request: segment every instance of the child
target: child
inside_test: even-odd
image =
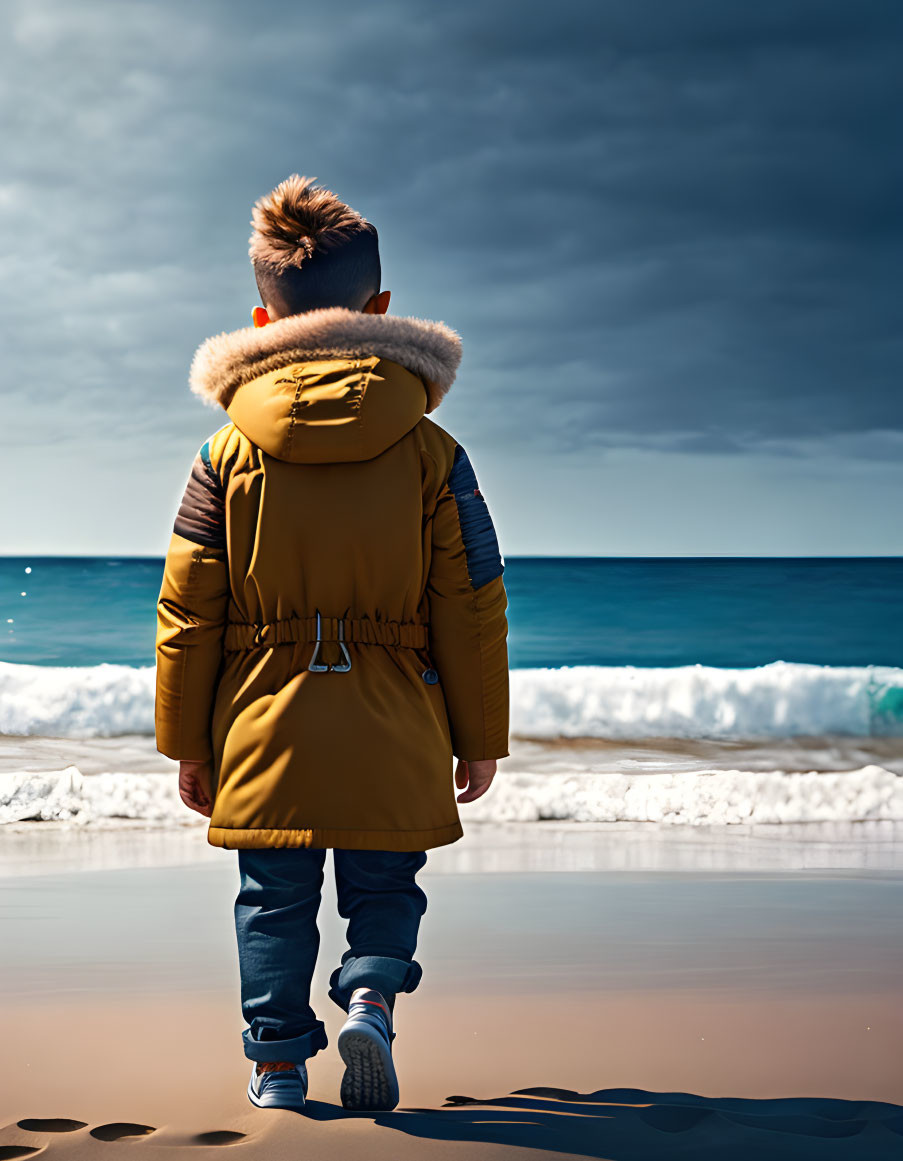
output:
[[[493,525],[465,450],[429,418],[453,382],[460,357],[459,337],[441,323],[389,316],[374,227],[313,180],[293,175],[254,205],[250,254],[262,302],[252,313],[255,326],[211,338],[195,353],[191,389],[231,420],[203,445],[194,462],[171,538],[158,605],[156,735],[159,751],[180,762],[179,791],[187,806],[210,818],[208,842],[238,851],[240,886],[235,908],[247,1057],[254,1062],[247,1095],[257,1106],[301,1109],[307,1092],[306,1060],[328,1044],[309,1002],[319,937],[316,923],[326,850],[333,850],[339,914],[348,921],[348,948],[330,980],[330,997],[349,1014],[337,1042],[345,1067],[340,1096],[346,1109],[393,1109],[399,1100],[391,1050],[395,993],[414,991],[422,974],[413,954],[427,897],[414,880],[430,849],[462,837],[451,774],[454,753],[457,802],[471,802],[486,791],[507,748],[508,686],[503,568]]]

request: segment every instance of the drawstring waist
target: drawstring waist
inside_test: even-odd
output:
[[[307,618],[293,617],[268,623],[253,623],[231,622],[226,627],[223,647],[226,652],[239,652],[285,644],[328,642],[379,645],[398,648],[425,649],[429,644],[428,625],[415,622],[375,621],[368,618],[358,619],[323,617],[317,614]]]

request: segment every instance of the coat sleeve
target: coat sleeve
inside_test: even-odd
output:
[[[209,443],[202,448],[194,462],[170,540],[157,607],[155,725],[157,750],[176,760],[206,760],[212,756],[210,724],[222,658],[222,642],[230,594],[227,563],[224,490],[218,474],[211,461]]]
[[[466,452],[460,445],[456,446],[452,468],[438,498],[432,525],[431,559],[427,585],[430,614],[430,648],[444,691],[454,754],[463,760],[497,759],[508,755],[509,690],[508,685],[506,594],[502,577],[504,569],[493,524]]]

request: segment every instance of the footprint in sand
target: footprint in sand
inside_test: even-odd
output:
[[[108,1142],[134,1139],[148,1136],[156,1131],[153,1127],[134,1123],[113,1123],[93,1128],[89,1134],[97,1140]],[[165,1143],[172,1145],[183,1144],[203,1147],[232,1145],[244,1139],[245,1133],[227,1130],[216,1130],[195,1134],[183,1142],[169,1141]]]
[[[202,1146],[219,1146],[235,1144],[245,1138],[245,1134],[240,1132],[234,1131],[223,1130],[221,1131],[212,1131],[199,1134],[189,1140],[188,1144]]]
[[[31,1118],[26,1118],[17,1122],[17,1127],[25,1131],[39,1133],[63,1133],[76,1131],[85,1127],[87,1122],[65,1118],[49,1118],[45,1119]]]
[[[86,1122],[65,1118],[51,1118],[47,1119],[27,1118],[17,1122],[16,1127],[24,1132],[45,1133],[63,1133],[76,1131],[86,1127]],[[30,1146],[18,1144],[11,1145],[0,1145],[0,1161],[13,1161],[43,1152],[46,1146]]]
[[[152,1126],[130,1122],[114,1122],[90,1128],[90,1137],[103,1142],[114,1142],[136,1140],[147,1137],[158,1131]],[[27,1118],[16,1122],[17,1128],[26,1132],[47,1134],[74,1132],[87,1127],[87,1122],[65,1118]],[[166,1144],[204,1147],[233,1145],[245,1139],[245,1133],[228,1130],[215,1130],[196,1134],[180,1141],[167,1141]],[[0,1161],[12,1161],[42,1152],[46,1146],[0,1145]]]
[[[90,1135],[95,1139],[106,1142],[110,1142],[136,1138],[146,1137],[155,1131],[154,1127],[140,1124],[123,1122],[124,1123],[111,1123],[95,1127],[90,1130]]]

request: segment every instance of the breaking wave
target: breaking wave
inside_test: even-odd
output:
[[[862,737],[903,736],[903,669],[887,667],[830,667],[781,661],[750,669],[723,669],[698,665],[666,668],[618,667],[569,667],[557,669],[515,669],[511,675],[511,732],[524,738],[594,738],[617,739],[672,738],[754,739],[837,734]],[[154,668],[105,664],[83,667],[50,667],[0,662],[0,734],[79,738],[153,733]]]

